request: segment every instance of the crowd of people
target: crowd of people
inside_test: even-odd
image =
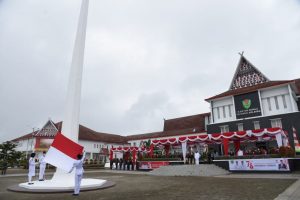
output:
[[[196,164],[196,165],[200,163],[201,161],[205,162],[212,163],[212,162],[217,154],[215,151],[205,152],[199,153],[197,150],[196,152],[190,151],[192,152],[188,152],[186,156],[186,160],[185,164]]]
[[[115,159],[110,160],[110,169],[128,170],[130,170],[138,169],[139,168],[138,163],[139,162],[134,162],[131,158],[127,159],[119,158],[121,159],[117,158],[113,158]]]
[[[278,154],[279,150],[278,148],[272,148],[268,150],[262,147],[258,148],[259,147],[254,147],[247,149],[243,150],[245,149],[239,149],[236,153],[235,150],[231,149],[228,154],[230,155],[228,156],[236,156],[253,155],[261,155],[274,154]]]
[[[36,165],[40,164],[39,165],[39,174],[38,181],[44,181],[45,179],[45,171],[46,167],[45,156],[46,152],[42,152],[44,153],[38,158],[38,162],[37,163],[36,155],[35,153],[31,153],[28,163],[28,185],[34,185],[33,178],[36,174]],[[84,154],[78,154],[77,156],[77,160],[73,163],[73,167],[72,168],[69,172],[70,174],[74,169],[75,171],[75,183],[73,196],[79,196],[81,182],[83,175],[84,170],[83,167],[83,161],[85,157],[85,151]]]

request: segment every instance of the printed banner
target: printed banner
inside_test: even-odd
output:
[[[269,159],[243,159],[229,160],[229,169],[232,171],[290,171],[288,160],[289,159],[283,158],[271,158]]]
[[[161,167],[159,166],[164,166],[169,165],[169,162],[167,161],[141,161],[140,163],[140,167],[138,168],[143,169],[155,169]]]
[[[51,145],[52,144],[54,139],[41,139],[40,142],[39,147],[42,148],[49,149]]]
[[[34,151],[38,152],[39,151],[48,151],[48,150],[50,147],[54,139],[46,138],[39,138],[39,136],[36,140],[36,142],[35,146]]]
[[[238,119],[242,119],[250,117],[261,116],[261,106],[260,104],[258,92],[256,91],[257,92],[253,92],[245,94],[234,96],[235,110],[237,120]]]

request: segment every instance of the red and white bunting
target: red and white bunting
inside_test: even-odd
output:
[[[130,151],[128,152],[137,151],[140,149],[137,147],[124,147],[118,146],[120,147],[112,147],[111,150],[114,151],[120,151],[127,152]]]
[[[229,139],[229,141],[239,140],[242,141],[254,141],[258,140],[258,138],[262,140],[267,140],[274,139],[277,134],[282,134],[280,135],[284,138],[288,138],[284,132],[281,128],[265,128],[267,129],[251,130],[244,131],[230,132],[223,133],[203,134],[188,136],[183,136],[179,137],[178,142],[182,143],[185,142],[194,142],[196,141],[208,143],[221,143],[223,139]],[[175,138],[169,138],[167,139],[156,139],[152,140],[152,144],[156,145],[163,144],[161,145],[168,144],[175,144],[178,141]]]
[[[161,145],[168,144],[175,144],[177,142],[176,138],[169,138],[167,139],[153,140],[152,141],[152,142],[154,145],[163,144]]]

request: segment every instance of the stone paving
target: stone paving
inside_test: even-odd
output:
[[[207,164],[202,164],[200,165],[183,165],[165,166],[161,167],[150,172],[149,173],[150,175],[163,176],[213,176],[226,175],[230,174],[228,171],[221,168],[215,165]]]
[[[280,194],[279,194],[277,198],[274,199],[277,200],[299,200],[300,198],[300,180],[299,178],[296,182],[289,187],[283,192]]]
[[[221,169],[203,165],[198,166],[186,165],[184,167],[187,172],[183,172],[175,176],[170,174],[170,170],[173,174],[178,172],[179,168],[165,168],[160,170],[156,170],[152,172],[112,170],[85,170],[84,178],[98,178],[116,182],[117,186],[107,189],[88,192],[82,192],[79,197],[72,197],[69,193],[61,194],[26,194],[10,192],[5,189],[9,186],[26,181],[27,175],[25,170],[15,171],[4,176],[0,176],[0,200],[12,199],[25,200],[43,199],[47,200],[60,199],[118,199],[126,200],[139,199],[154,199],[158,200],[173,199],[190,199],[228,199],[232,200],[249,199],[257,199],[296,200],[300,199],[300,173],[276,174],[251,174],[231,173],[225,172]],[[53,171],[47,173],[47,178],[52,177]],[[165,174],[169,174],[167,179]]]

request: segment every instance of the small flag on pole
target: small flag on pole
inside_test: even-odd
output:
[[[77,156],[78,154],[82,154],[83,148],[82,146],[74,142],[68,138],[63,135],[62,133],[58,132],[55,137],[53,142],[50,147],[46,155],[44,161],[54,166],[67,172],[71,170],[75,161],[77,160]]]

